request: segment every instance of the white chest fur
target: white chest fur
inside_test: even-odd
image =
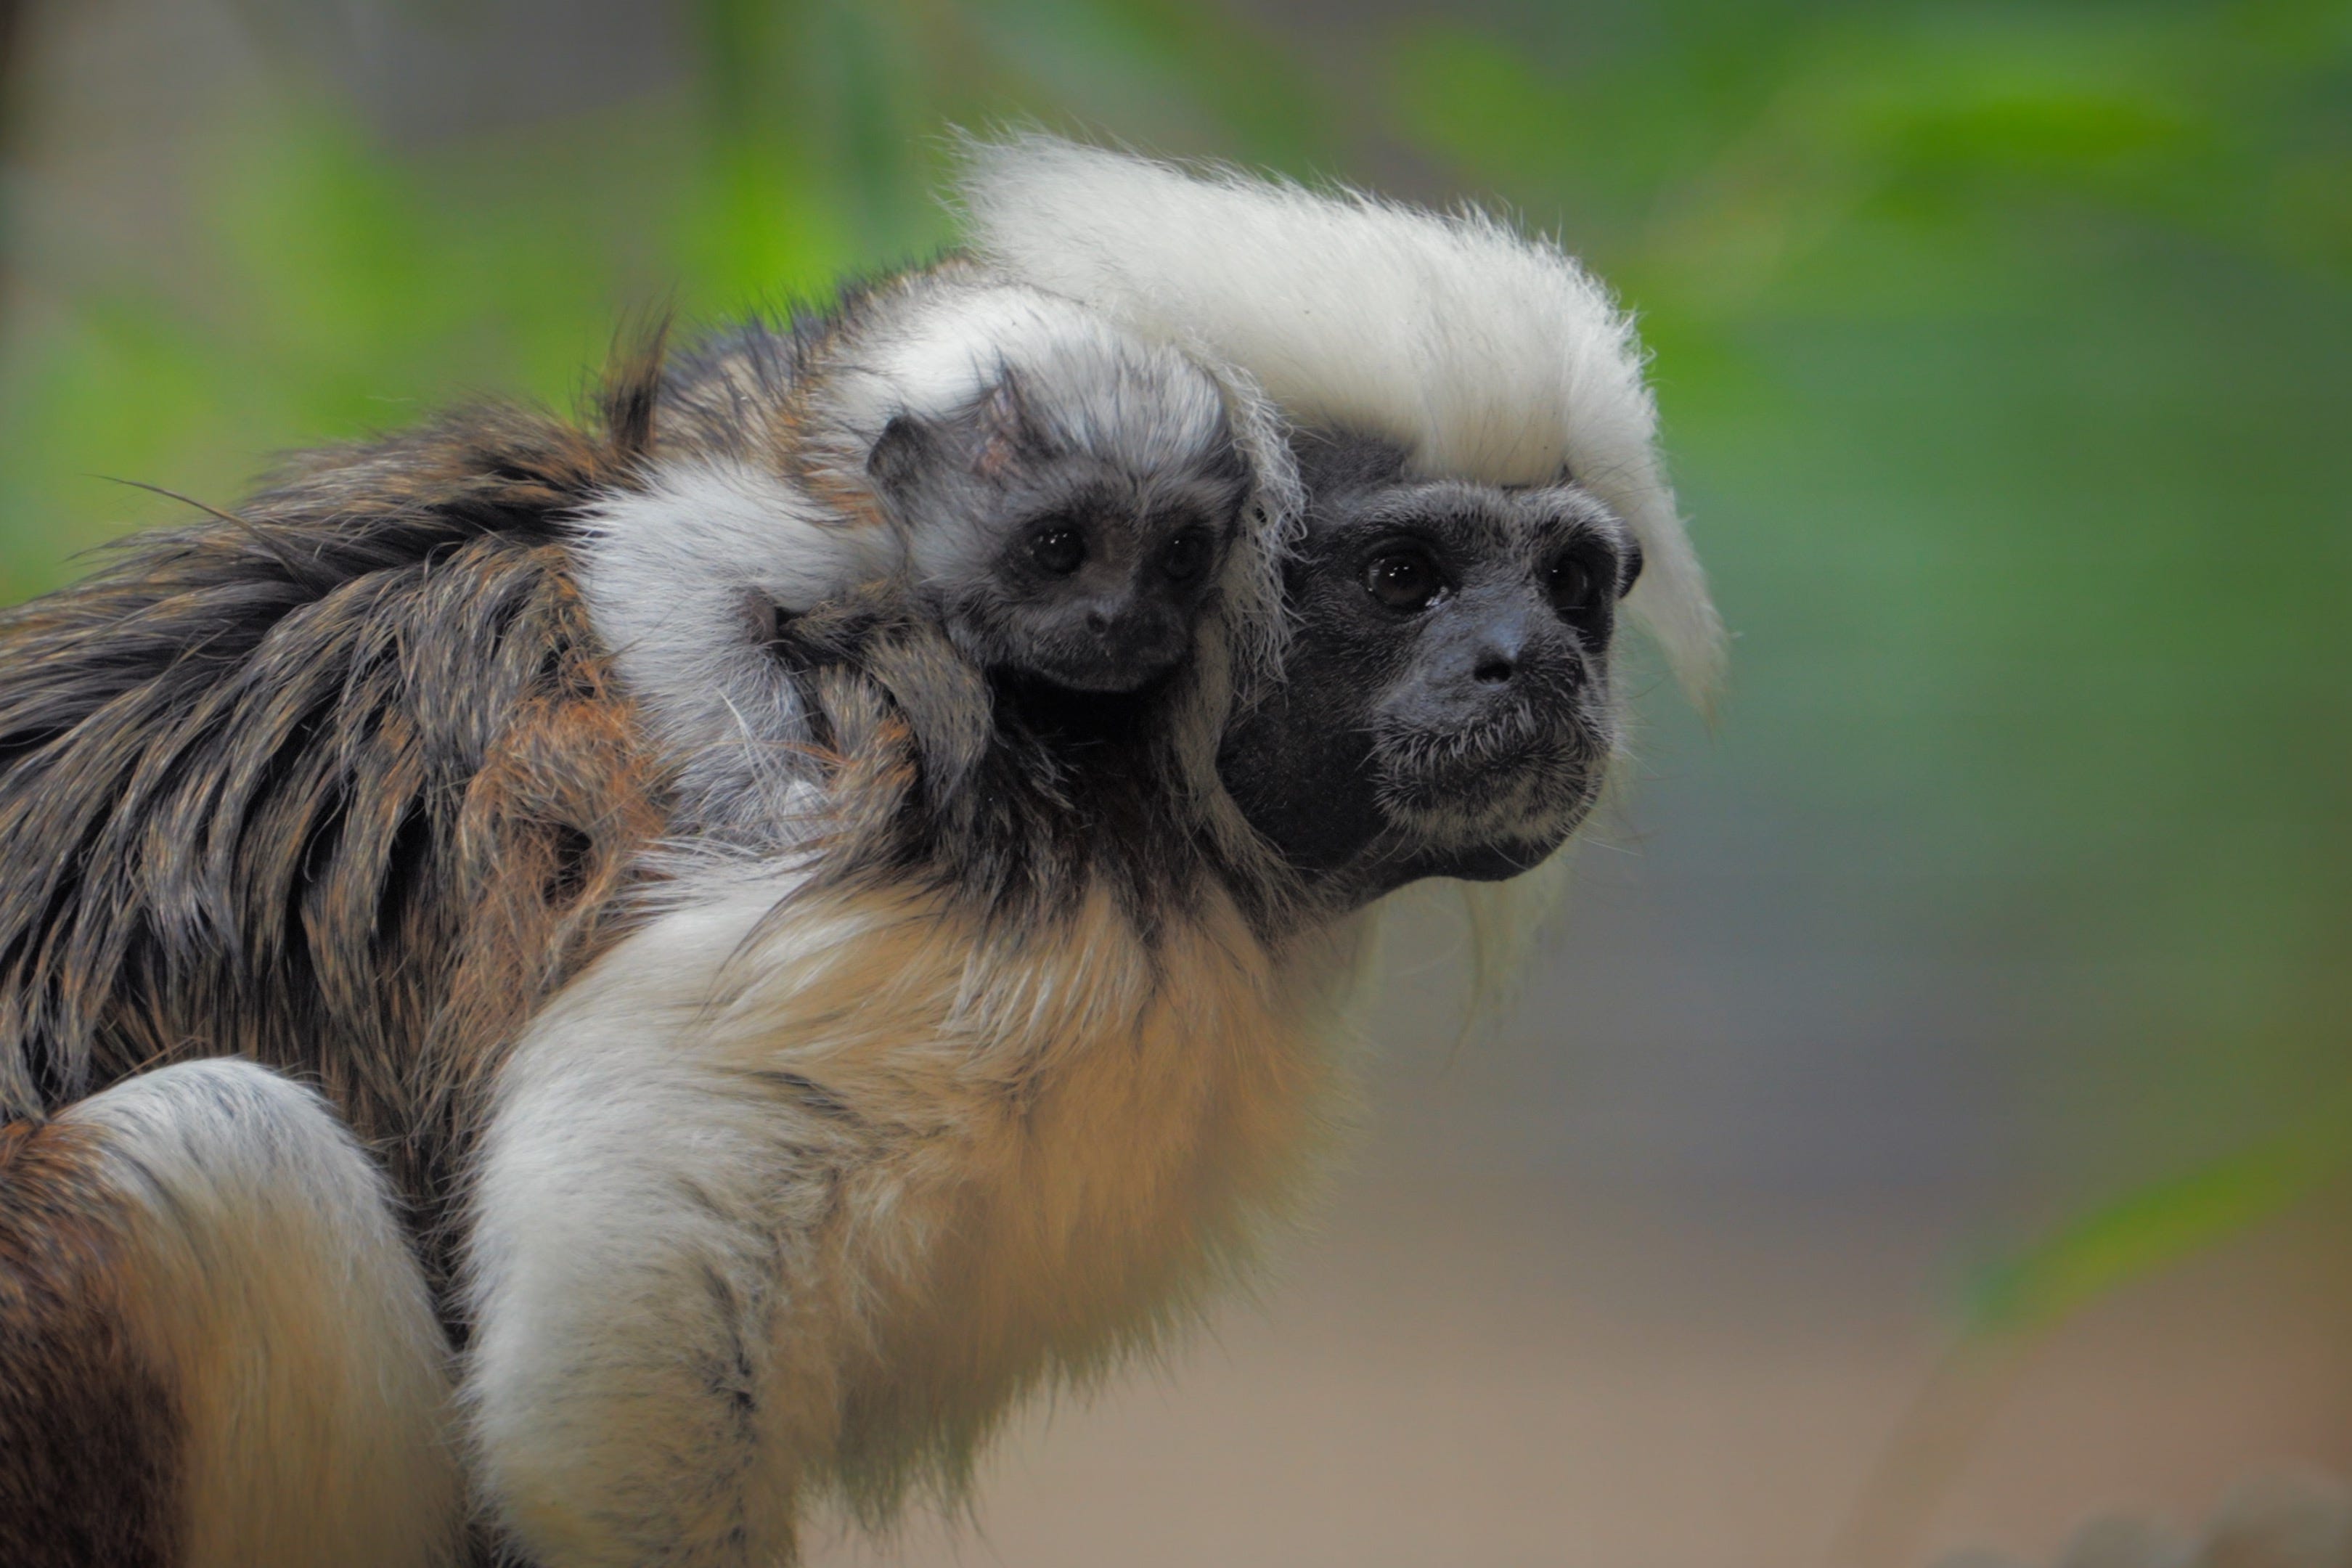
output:
[[[553,1563],[769,1563],[788,1554],[799,1509],[814,1489],[838,1487],[853,1508],[886,1512],[909,1484],[955,1485],[973,1445],[1015,1394],[1045,1377],[1083,1374],[1180,1319],[1202,1290],[1244,1260],[1258,1222],[1293,1195],[1333,1108],[1335,1078],[1319,1015],[1329,963],[1275,960],[1221,903],[1146,947],[1107,896],[1016,942],[932,897],[797,892],[794,873],[725,883],[635,932],[569,987],[535,1023],[504,1073],[476,1198],[471,1291],[478,1323],[469,1394],[492,1500],[530,1549]]]

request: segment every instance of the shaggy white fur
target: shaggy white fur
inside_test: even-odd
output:
[[[1193,170],[1030,133],[994,142],[970,142],[961,190],[976,252],[1016,277],[1099,308],[1137,328],[1240,367],[1294,423],[1357,428],[1402,443],[1417,474],[1526,485],[1572,476],[1627,521],[1648,560],[1629,605],[1658,641],[1684,688],[1703,702],[1721,677],[1724,635],[1655,449],[1656,416],[1633,321],[1571,257],[1482,211],[1441,216],[1345,189],[1327,194],[1227,169]]]

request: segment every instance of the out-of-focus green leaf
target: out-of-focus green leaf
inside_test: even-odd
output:
[[[2281,1138],[2144,1188],[2074,1220],[2029,1249],[1981,1273],[1969,1293],[1963,1331],[1985,1336],[2026,1333],[2051,1326],[2079,1307],[2271,1219],[2352,1163],[2352,1142],[2339,1121],[2320,1133]]]

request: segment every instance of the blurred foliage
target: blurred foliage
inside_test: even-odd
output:
[[[625,310],[671,300],[689,321],[824,292],[836,275],[921,256],[946,240],[943,128],[1030,117],[1167,149],[1507,203],[1591,258],[1643,313],[1685,499],[1742,645],[1722,755],[1738,770],[1719,849],[1811,893],[1813,942],[1906,921],[1952,963],[2057,1002],[2004,1047],[2049,1090],[2043,1156],[2120,1140],[2147,1152],[2121,1170],[2189,1172],[2344,1081],[2352,984],[2352,531],[2339,477],[2352,402],[2352,5],[2307,0],[2009,5],[1971,0],[1231,8],[1167,0],[704,0],[674,13],[678,56],[634,89],[551,114],[394,135],[336,89],[316,39],[257,0],[243,10],[258,64],[210,102],[173,159],[172,207],[110,228],[74,218],[75,152],[20,135],[6,192],[7,317],[0,322],[0,595],[24,595],[61,580],[68,552],[164,513],[89,476],[117,474],[223,500],[270,448],[361,435],[468,390],[570,398]],[[467,6],[374,5],[413,29],[464,27]]]
[[[674,305],[689,321],[827,293],[838,276],[920,258],[949,239],[949,216],[934,195],[948,154],[947,128],[1052,114],[1126,115],[1187,141],[1215,133],[1255,153],[1295,158],[1318,146],[1308,99],[1280,87],[1284,62],[1262,37],[1220,13],[1184,5],[1028,0],[981,6],[914,0],[701,0],[678,13],[690,70],[591,111],[404,142],[375,132],[352,101],[323,91],[318,39],[257,4],[245,12],[267,67],[256,93],[227,94],[177,157],[189,183],[182,221],[153,229],[154,252],[125,256],[49,249],[15,221],[12,263],[35,287],[6,329],[0,405],[0,595],[16,598],[58,580],[66,551],[121,531],[124,502],[90,475],[171,476],[174,487],[233,492],[248,479],[257,452],[384,428],[455,393],[572,396],[624,310]],[[424,4],[379,7],[414,27],[464,28],[466,18]]]
[[[2026,1249],[1986,1270],[1976,1282],[1965,1329],[1974,1336],[2028,1334],[2053,1326],[2079,1307],[2274,1215],[2336,1175],[2346,1163],[2346,1121],[2338,1116],[2318,1129],[2267,1139],[2234,1155],[2138,1189],[2116,1202],[2087,1213]]]
[[[2083,1014],[2020,1048],[2064,1043],[2076,1093],[2183,1159],[2219,1153],[2278,1110],[2346,1081],[2352,926],[2352,525],[2336,470],[2352,423],[2352,7],[2292,1],[2231,5],[1674,5],[1594,17],[1579,8],[1531,10],[1501,32],[1435,24],[1405,39],[1393,57],[1401,124],[1540,221],[1568,215],[1569,237],[1643,307],[1684,492],[1742,642],[1733,743],[1769,747],[1782,765],[1742,781],[1781,784],[1820,836],[1797,848],[1861,858],[1855,882],[1910,884],[1948,917],[1957,962],[2090,966]]]

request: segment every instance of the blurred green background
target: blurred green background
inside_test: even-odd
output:
[[[277,449],[364,435],[476,392],[572,398],[625,310],[672,303],[691,321],[824,293],[837,275],[923,257],[946,241],[944,128],[1021,120],[1416,196],[1503,205],[1589,258],[1643,315],[1683,500],[1738,641],[1733,690],[1712,736],[1651,682],[1633,786],[1580,864],[1580,893],[1508,1026],[1451,1050],[1442,965],[1402,970],[1370,1144],[1302,1301],[1363,1247],[1461,1226],[1449,1204],[1523,1215],[1496,1235],[1569,1259],[1530,1299],[1685,1300],[1699,1288],[1642,1248],[1660,1237],[1794,1237],[1786,1246],[1694,1242],[1716,1290],[1767,1292],[1799,1317],[1882,1297],[1906,1325],[1816,1487],[1824,1500],[1856,1488],[1922,1358],[1956,1331],[2105,1291],[2189,1245],[2267,1223],[2334,1168],[2352,1074],[2352,7],[2342,4],[1651,3],[1409,5],[1155,0],[24,0],[7,15],[0,226],[0,595],[23,597],[65,580],[76,552],[170,512],[108,475],[229,501]],[[2352,1376],[2336,1362],[2284,1374],[2341,1409],[2204,1456],[2117,1474],[2159,1503],[2231,1456],[2352,1458]],[[2065,1497],[2021,1504],[1996,1487],[1948,1530],[2062,1517]],[[1582,1453],[1559,1435],[1514,1437],[1508,1450],[1557,1479]],[[1432,1303],[1398,1342],[1468,1329]],[[1827,1536],[1834,1509],[1808,1502],[1788,1540]],[[2352,1292],[2312,1307],[2352,1344]],[[1466,1278],[1502,1264],[1439,1251]],[[2314,1241],[2280,1266],[2309,1283]]]

